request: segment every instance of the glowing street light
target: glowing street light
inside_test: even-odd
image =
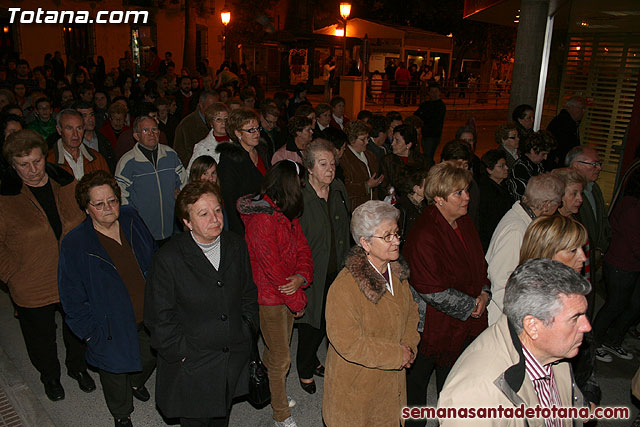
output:
[[[343,56],[342,65],[342,75],[346,75],[346,49],[347,27],[347,23],[349,16],[351,12],[351,4],[347,2],[341,2],[339,8],[340,6],[340,14],[343,19],[344,23],[343,47],[343,53],[342,51]]]
[[[228,11],[224,10],[220,13],[222,23],[225,27],[226,26],[229,24],[231,17],[231,13]]]
[[[227,58],[227,26],[230,22],[231,18],[231,14],[229,10],[223,9],[220,14],[222,25],[223,23],[224,29],[224,33],[223,37],[224,41],[224,55],[225,61]]]
[[[340,14],[342,18],[346,20],[349,16],[351,11],[351,5],[350,3],[342,2],[344,3],[340,3]]]

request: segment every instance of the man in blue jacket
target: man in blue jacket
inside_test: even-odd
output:
[[[122,191],[122,204],[134,206],[160,246],[176,231],[176,223],[174,217],[175,196],[186,182],[186,172],[176,152],[168,146],[159,143],[159,131],[157,122],[154,118],[147,116],[139,116],[134,123],[134,137],[137,142],[133,149],[124,154],[117,164],[115,177]]]

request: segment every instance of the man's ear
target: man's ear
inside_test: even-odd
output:
[[[531,340],[534,341],[538,338],[539,334],[539,329],[542,325],[541,321],[535,317],[531,315],[526,315],[523,320],[523,329],[524,333],[528,335]]]
[[[56,129],[58,133],[60,136],[62,135],[62,131],[60,127],[58,126],[56,126]]]
[[[139,142],[140,138],[140,134],[135,132],[133,134],[134,139]]]

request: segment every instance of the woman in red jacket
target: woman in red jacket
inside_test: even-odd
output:
[[[254,281],[258,288],[258,298],[261,330],[266,346],[262,357],[268,371],[273,417],[277,426],[296,427],[292,417],[286,392],[286,376],[290,366],[290,343],[294,318],[302,317],[307,301],[304,289],[313,280],[313,264],[311,251],[298,220],[303,210],[303,197],[301,189],[302,169],[296,162],[285,160],[278,163],[267,173],[260,194],[246,196],[239,199],[237,207],[245,226],[245,239],[248,245]]]
[[[469,199],[468,187],[472,177],[470,172],[445,161],[431,168],[426,181],[425,196],[429,203],[415,224],[405,244],[403,253],[410,267],[410,283],[427,304],[423,333],[414,364],[407,374],[407,406],[426,406],[426,392],[431,374],[435,370],[437,389],[439,393],[451,368],[466,346],[487,327],[487,317],[485,309],[490,299],[490,283],[487,277],[487,268],[479,236],[471,219],[467,214]],[[406,425],[425,425],[425,420],[414,422],[407,421]]]

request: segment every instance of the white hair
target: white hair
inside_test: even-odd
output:
[[[360,238],[367,240],[371,239],[375,233],[376,229],[385,221],[397,221],[400,211],[388,203],[377,200],[372,200],[366,202],[355,209],[352,216],[351,225],[351,233],[357,245],[361,246]]]

